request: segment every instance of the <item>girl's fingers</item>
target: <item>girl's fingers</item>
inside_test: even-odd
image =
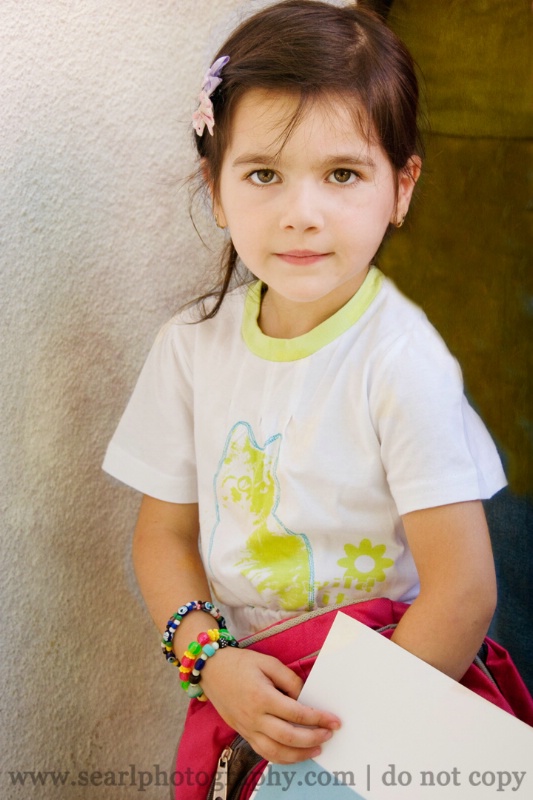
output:
[[[303,682],[294,672],[276,659],[273,664],[268,664],[267,669],[263,668],[264,675],[271,680],[274,688],[278,690],[273,700],[273,706],[267,710],[273,716],[286,720],[294,725],[325,728],[335,730],[340,727],[340,720],[334,714],[309,707],[297,701]],[[284,692],[286,696],[279,692]]]
[[[292,748],[310,749],[320,747],[324,742],[329,740],[333,734],[335,730],[324,727],[312,727],[295,725],[283,719],[266,715],[263,730],[268,736],[283,745]]]
[[[276,659],[269,657],[262,666],[263,673],[269,678],[276,688],[290,697],[296,700],[300,693],[303,686],[303,682],[295,672]]]
[[[314,758],[320,754],[321,750],[320,746],[309,748],[292,748],[282,744],[262,733],[258,733],[253,739],[249,741],[254,750],[264,758],[273,763],[286,765],[301,762],[309,759]]]
[[[305,706],[296,700],[303,684],[300,678],[290,669],[274,658],[260,654],[227,648],[207,665],[202,680],[207,695],[225,721],[240,733],[261,756],[276,763],[289,764],[315,757],[320,751],[320,747],[340,725],[338,718],[330,713]],[[228,673],[239,674],[239,681],[226,681]]]
[[[332,730],[340,729],[341,723],[338,717],[332,713],[307,706],[297,701],[282,696],[280,700],[283,707],[282,712],[278,716],[289,722],[294,726],[305,726],[311,728],[316,728]]]

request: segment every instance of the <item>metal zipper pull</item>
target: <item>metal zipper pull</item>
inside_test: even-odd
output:
[[[223,751],[218,761],[217,770],[215,777],[213,800],[227,800],[228,778],[228,769],[230,760],[233,752],[230,747],[226,747]]]

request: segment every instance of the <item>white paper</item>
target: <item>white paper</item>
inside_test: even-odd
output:
[[[339,612],[300,696],[301,702],[336,713],[344,724],[324,746],[317,763],[332,774],[353,773],[353,791],[370,800],[423,799],[438,797],[455,800],[509,796],[527,799],[533,797],[533,729],[451,679],[364,625]],[[288,789],[282,796],[291,798]]]

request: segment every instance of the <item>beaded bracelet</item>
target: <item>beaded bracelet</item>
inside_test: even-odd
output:
[[[173,651],[173,641],[174,635],[182,620],[190,611],[203,611],[210,614],[216,621],[220,628],[226,628],[226,623],[219,609],[214,606],[210,601],[190,601],[178,609],[178,611],[168,620],[161,644],[163,653],[166,659],[169,663],[179,667],[180,663]]]
[[[201,701],[208,700],[199,684],[201,679],[201,672],[208,658],[212,657],[218,650],[227,647],[238,647],[239,643],[229,632],[225,627],[218,629],[212,629],[198,634],[196,641],[190,643],[182,658],[179,675],[181,680],[181,686],[191,699],[195,698]]]

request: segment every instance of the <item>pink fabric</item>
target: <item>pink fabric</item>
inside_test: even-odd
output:
[[[218,760],[223,749],[231,743],[237,734],[222,719],[212,704],[192,701],[189,708],[184,731],[179,745],[176,766],[177,775],[195,774],[200,780],[189,780],[176,787],[175,800],[205,800],[209,786],[217,768]],[[533,700],[506,650],[487,637],[487,665],[497,685],[480,668],[472,664],[460,683],[514,716],[533,726]],[[305,680],[317,657],[308,655],[321,649],[338,609],[333,607],[330,611],[312,619],[303,619],[301,623],[285,631],[276,631],[277,625],[271,627],[272,635],[249,647],[253,650],[279,658]],[[408,605],[383,598],[378,598],[341,608],[343,612],[374,629],[398,623]],[[382,633],[390,639],[392,629]],[[250,787],[243,799],[252,792]],[[261,764],[257,773],[258,778],[262,768]]]

